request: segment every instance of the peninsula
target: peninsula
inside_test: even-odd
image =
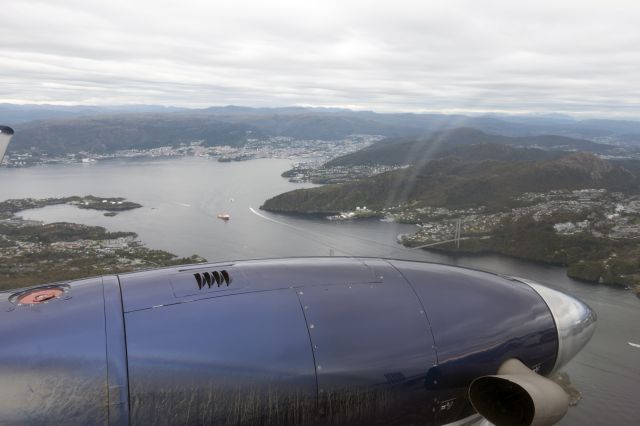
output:
[[[497,253],[537,261],[566,266],[569,276],[586,281],[623,286],[640,292],[640,180],[635,169],[623,166],[590,153],[553,151],[494,144],[463,145],[427,155],[413,147],[414,163],[407,164],[396,155],[396,161],[389,160],[389,151],[381,143],[330,162],[330,167],[369,164],[384,158],[380,164],[387,166],[405,165],[399,169],[343,183],[287,192],[265,201],[261,208],[268,211],[300,215],[321,215],[333,220],[347,220],[376,217],[382,220],[417,224],[417,231],[413,234],[399,236],[399,242],[407,246],[416,247],[453,239],[459,226],[461,239],[457,242],[433,246],[427,249],[456,253]]]
[[[132,232],[110,232],[102,227],[63,222],[45,224],[37,221],[25,220],[15,214],[25,209],[40,208],[50,205],[70,204],[83,209],[91,209],[114,213],[142,207],[141,205],[119,197],[114,198],[90,196],[38,199],[16,199],[0,202],[0,290],[4,290],[38,284],[75,279],[106,274],[113,274],[141,269],[190,263],[204,262],[206,260],[196,255],[181,259],[169,252],[147,248],[137,240],[137,235]]]

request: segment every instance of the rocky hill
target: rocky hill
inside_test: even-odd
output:
[[[603,188],[608,190],[634,193],[639,191],[639,178],[623,167],[599,158],[592,154],[579,152],[565,154],[556,159],[528,162],[504,161],[489,160],[485,161],[467,161],[454,157],[445,157],[353,182],[292,191],[277,196],[266,201],[262,208],[269,211],[302,214],[330,214],[354,209],[358,206],[368,206],[374,210],[410,202],[417,206],[438,206],[452,208],[461,208],[479,206],[501,209],[510,204],[515,196],[528,192],[546,192],[556,189],[570,190],[588,188]]]

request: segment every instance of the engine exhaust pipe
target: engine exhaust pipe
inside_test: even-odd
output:
[[[6,150],[11,139],[14,133],[13,129],[9,127],[0,125],[0,163],[1,165]]]
[[[509,359],[502,364],[498,371],[497,375],[485,376],[475,379],[469,389],[469,398],[475,410],[490,422],[497,426],[510,425],[544,426],[556,424],[567,412],[569,405],[569,398],[560,386],[554,382],[532,371],[518,359]]]

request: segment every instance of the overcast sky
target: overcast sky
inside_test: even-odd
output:
[[[560,112],[589,115],[616,115],[640,118],[640,1],[538,0],[534,1],[446,0],[437,1],[263,0],[179,0],[2,0],[0,19],[0,102],[75,104],[156,104],[196,107],[214,105],[282,106],[293,105],[334,106],[381,111],[504,112]]]

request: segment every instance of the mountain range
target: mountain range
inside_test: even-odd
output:
[[[174,146],[195,141],[203,141],[205,145],[227,145],[234,146],[243,145],[249,137],[260,138],[265,136],[254,127],[245,124],[220,121],[214,117],[189,115],[136,113],[93,117],[81,117],[23,123],[15,127],[16,133],[9,149],[13,151],[37,151],[55,155],[75,153],[82,151],[93,153],[112,153],[118,150],[131,149],[146,149],[164,146]]]

